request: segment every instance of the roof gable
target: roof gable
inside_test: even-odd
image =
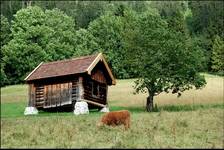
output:
[[[34,80],[47,78],[54,77],[69,75],[81,73],[86,73],[90,75],[91,75],[91,72],[95,66],[96,66],[99,61],[102,61],[104,64],[112,81],[113,86],[114,85],[116,84],[115,79],[102,53],[98,53],[100,54],[94,55],[86,56],[73,59],[70,59],[52,62],[46,63],[40,63],[25,79],[25,81],[30,81]]]

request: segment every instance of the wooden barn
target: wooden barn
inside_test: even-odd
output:
[[[35,107],[39,109],[55,108],[65,106],[72,106],[74,109],[74,104],[78,101],[83,100],[87,102],[90,109],[93,108],[97,108],[99,109],[107,105],[107,101],[108,85],[115,85],[116,82],[111,70],[108,65],[102,53],[98,54],[71,59],[52,62],[44,63],[40,63],[25,79],[25,80],[29,87],[28,93],[29,97],[28,106],[31,107]]]

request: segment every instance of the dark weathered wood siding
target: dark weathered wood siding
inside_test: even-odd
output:
[[[101,83],[108,84],[106,85],[111,84],[111,82],[112,82],[106,69],[102,62],[99,62],[92,71],[91,73],[91,77],[92,79]]]
[[[29,86],[29,90],[28,92],[29,96],[29,100],[28,105],[30,106],[34,106],[38,108],[45,108],[56,107],[71,104],[75,102],[79,97],[79,88],[78,84],[79,82],[78,77],[71,78],[73,79],[69,81],[62,80],[59,83],[60,79],[58,82],[47,81],[45,82],[41,81],[34,83],[30,83]]]
[[[107,103],[108,80],[108,75],[103,64],[100,63],[96,65],[96,66],[93,70],[91,74],[92,75],[85,74],[81,74],[74,76],[55,77],[55,78],[44,79],[29,83],[29,104],[30,106],[34,106],[38,108],[45,108],[58,107],[66,105],[74,105],[76,101],[84,99],[92,101],[101,104],[106,105]],[[89,106],[94,107],[92,106],[94,105],[89,103]]]
[[[102,104],[106,104],[107,102],[107,85],[102,83],[100,83],[96,81],[89,79],[88,79],[83,82],[84,88],[84,99],[91,100]],[[98,95],[94,95],[93,92],[93,88],[97,86],[100,89],[97,89],[99,93]],[[95,84],[95,86],[92,85]]]

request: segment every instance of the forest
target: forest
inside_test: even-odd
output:
[[[185,68],[191,68],[190,74],[197,72],[207,72],[220,75],[224,75],[224,28],[223,23],[224,5],[224,1],[31,1],[1,1],[1,86],[24,83],[24,78],[41,62],[46,62],[60,60],[102,52],[105,56],[117,79],[137,78],[146,74],[141,73],[147,70],[151,73],[155,70],[159,70],[150,76],[158,75],[163,80],[162,73],[165,77],[177,74],[181,76],[182,70],[175,69],[185,65]],[[178,82],[177,84],[185,84],[181,77],[182,83]],[[172,69],[176,72],[167,73]],[[202,83],[194,83],[196,85]]]

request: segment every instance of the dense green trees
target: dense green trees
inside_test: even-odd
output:
[[[114,72],[116,77],[120,78],[124,78],[126,73],[122,61],[125,54],[124,51],[124,46],[122,42],[122,32],[124,27],[123,23],[122,18],[121,16],[116,16],[112,14],[107,14],[98,18],[89,24],[88,30],[94,37],[96,42],[99,46],[103,53],[105,54],[110,66],[111,66]]]
[[[223,24],[224,20],[224,2],[222,1],[190,1],[189,3],[189,7],[192,13],[192,16],[188,18],[187,22],[188,24],[189,29],[191,32],[192,37],[198,39],[199,43],[196,44],[203,49],[206,57],[207,62],[206,71],[214,71],[212,68],[212,58],[211,60],[212,54],[212,46],[216,35],[220,36],[220,38],[224,38],[223,34],[224,28]]]
[[[150,66],[155,67],[152,61],[160,61],[160,58],[149,60],[142,56],[151,56],[154,51],[158,49],[157,55],[160,53],[168,57],[165,51],[168,48],[175,50],[181,47],[189,54],[189,56],[193,55],[196,60],[191,63],[198,64],[194,70],[219,72],[223,72],[223,13],[223,1],[218,1],[194,2],[180,1],[167,1],[163,2],[157,1],[143,1],[139,2],[135,1],[71,1],[2,1],[1,7],[1,85],[21,83],[26,75],[37,65],[42,61],[48,61],[57,60],[100,52],[104,53],[116,78],[126,78],[139,77],[140,75],[135,63],[135,59],[130,59],[131,54],[136,54],[142,62],[151,62]],[[150,21],[146,23],[147,17],[148,13]],[[158,20],[158,25],[152,22]],[[171,39],[166,42],[166,38]],[[173,45],[176,41],[176,47]],[[136,50],[139,54],[134,53]]]
[[[216,36],[213,44],[212,51],[212,66],[211,66],[213,70],[222,73],[220,74],[224,74],[224,41],[218,36]]]
[[[151,6],[152,4],[152,7],[157,9],[158,10],[160,15],[163,19],[167,21],[169,28],[173,28],[174,30],[179,31],[183,33],[185,33],[187,32],[187,28],[185,19],[185,15],[188,7],[187,6],[187,2],[183,1],[152,1]]]
[[[28,8],[19,10],[15,15],[15,19],[12,21],[12,25],[11,29],[12,33],[12,39],[6,45],[2,47],[3,51],[4,60],[5,66],[4,71],[8,78],[9,83],[13,84],[21,82],[28,73],[36,66],[42,61],[56,60],[68,58],[73,54],[74,45],[74,31],[75,31],[73,19],[57,9],[43,11],[40,7],[29,7]]]
[[[80,30],[76,31],[75,38],[75,49],[73,55],[73,56],[77,57],[80,56],[94,54],[92,53],[97,52],[102,51],[97,42],[96,41],[95,37],[87,30],[85,29],[78,29]]]
[[[1,24],[0,28],[1,36],[0,34],[1,47],[5,45],[6,43],[7,45],[7,43],[10,39],[10,26],[7,18],[2,15],[1,16]]]

